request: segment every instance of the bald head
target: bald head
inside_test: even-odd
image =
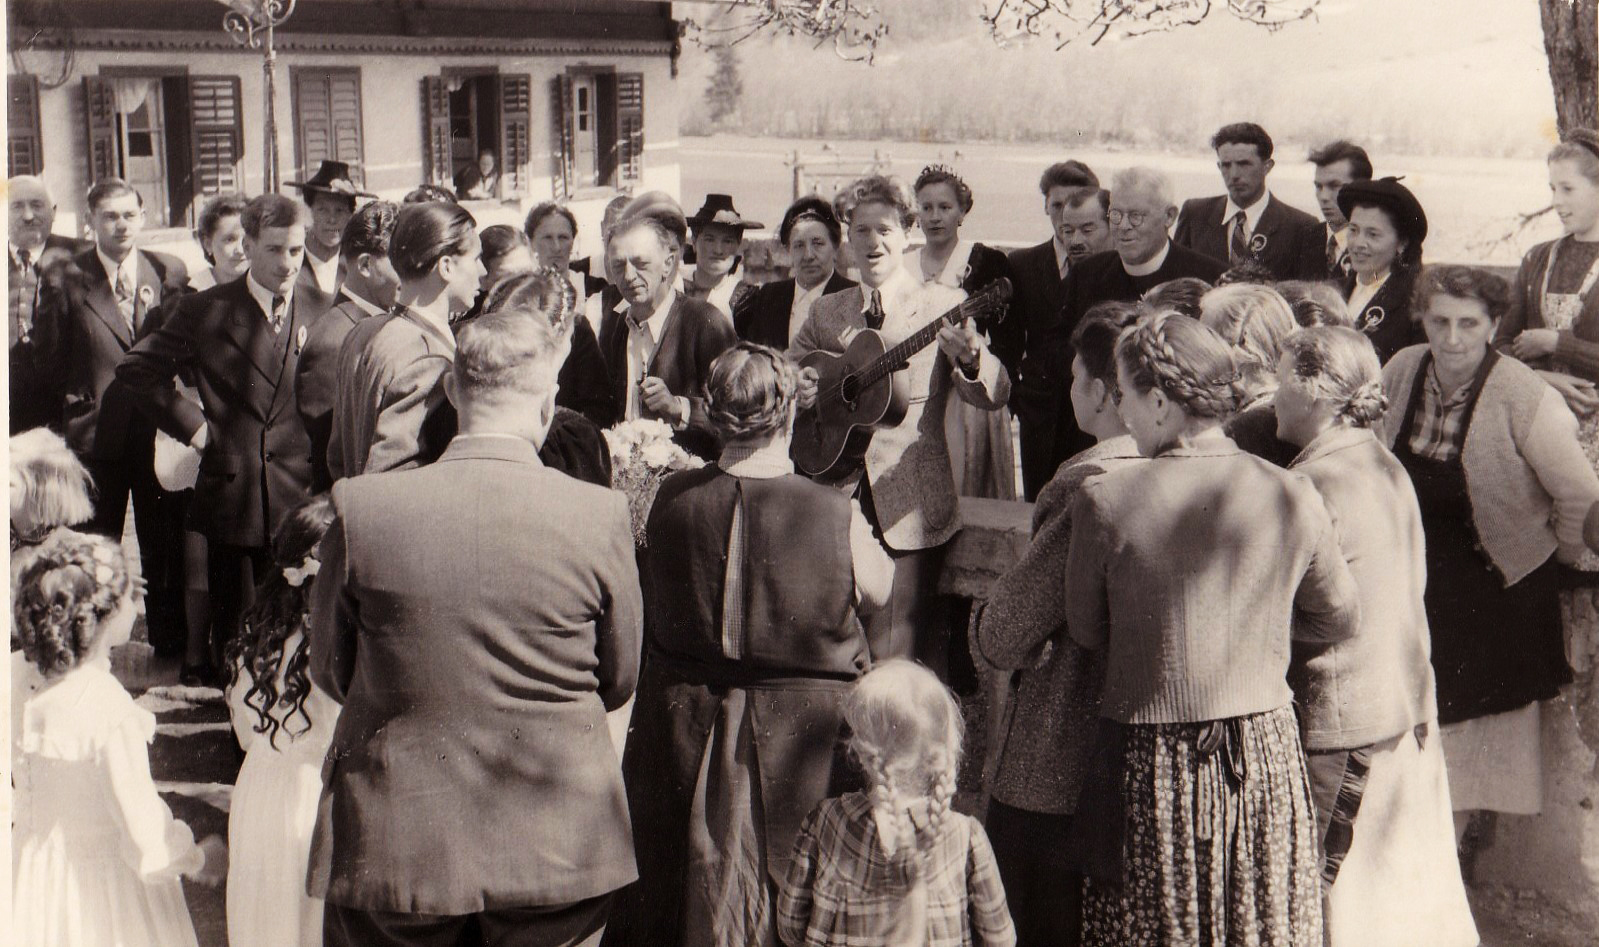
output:
[[[43,246],[52,229],[56,210],[55,201],[43,179],[30,175],[22,175],[8,179],[9,235],[13,245],[36,250]]]

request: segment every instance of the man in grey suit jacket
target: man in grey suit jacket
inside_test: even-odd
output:
[[[464,329],[446,390],[459,415],[459,432],[438,462],[419,468],[342,479],[331,491],[336,516],[325,539],[313,606],[310,661],[313,679],[343,704],[326,763],[307,888],[327,900],[323,934],[329,946],[384,944],[448,945],[480,942],[526,945],[597,944],[612,892],[636,879],[630,820],[605,714],[632,696],[641,649],[642,608],[627,505],[621,495],[546,469],[536,454],[555,412],[555,380],[567,341],[539,314],[505,310],[480,317]]]

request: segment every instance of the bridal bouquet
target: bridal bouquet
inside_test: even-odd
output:
[[[619,424],[603,431],[612,460],[612,486],[627,496],[636,547],[646,546],[645,529],[652,504],[661,484],[668,475],[677,471],[702,467],[705,461],[686,452],[672,440],[673,429],[666,422],[655,419],[640,419]]]

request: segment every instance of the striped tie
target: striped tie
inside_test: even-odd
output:
[[[1241,210],[1233,216],[1233,227],[1230,242],[1229,254],[1231,263],[1235,265],[1250,260],[1251,256],[1247,231],[1247,222],[1245,212]]]

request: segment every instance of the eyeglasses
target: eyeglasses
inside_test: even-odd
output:
[[[1150,216],[1148,212],[1140,211],[1134,211],[1110,210],[1107,215],[1108,222],[1113,226],[1120,226],[1124,219],[1133,227],[1137,228],[1142,226]]]

